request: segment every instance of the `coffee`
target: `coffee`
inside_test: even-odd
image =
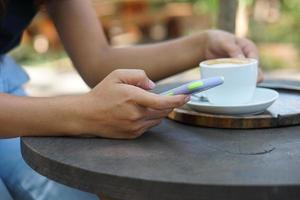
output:
[[[239,66],[240,64],[244,64],[251,63],[251,59],[247,59],[231,58],[225,58],[223,59],[216,59],[204,61],[204,64],[209,65],[211,65],[215,67],[215,66],[219,66],[221,67],[225,66],[225,67],[229,65],[230,66]]]
[[[205,61],[200,63],[201,78],[207,78],[217,76],[224,76],[224,84],[222,85],[207,91],[205,93],[210,103],[220,105],[239,105],[244,104],[248,102],[252,99],[256,86],[258,66],[257,60],[253,59],[245,59],[226,58],[222,59],[217,59]]]

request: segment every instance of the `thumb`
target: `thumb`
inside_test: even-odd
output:
[[[224,52],[225,51],[228,55],[229,57],[236,58],[245,58],[244,54],[241,48],[234,42],[225,42],[223,45]]]
[[[149,79],[144,70],[132,69],[118,69],[120,70],[115,70],[112,74],[117,81],[117,82],[127,84],[136,86],[141,88],[147,90],[153,89],[155,87],[155,83]]]

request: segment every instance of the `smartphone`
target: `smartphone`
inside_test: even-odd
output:
[[[161,95],[170,96],[176,95],[185,94],[187,95],[204,91],[215,87],[220,85],[224,83],[224,77],[213,77],[209,78],[193,81],[182,85],[178,87],[172,89],[165,92],[161,93]]]

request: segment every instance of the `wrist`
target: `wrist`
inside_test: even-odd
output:
[[[94,107],[94,99],[90,97],[91,92],[86,94],[74,96],[70,96],[68,97],[69,99],[65,108],[66,118],[69,119],[67,124],[66,127],[67,132],[68,130],[68,135],[73,136],[78,136],[91,135],[95,134],[97,128],[101,123],[104,119],[99,119]],[[96,128],[95,126],[96,123]]]
[[[208,31],[205,31],[198,33],[194,35],[193,40],[193,44],[197,50],[198,54],[199,61],[202,61],[206,59],[205,56],[205,51],[207,47],[206,43],[208,36]]]
[[[188,52],[189,59],[195,64],[197,65],[202,61],[205,59],[205,53],[207,36],[207,32],[206,31],[202,31],[204,32],[197,33],[187,37],[187,44],[188,50],[185,52]]]
[[[85,131],[83,124],[84,115],[83,110],[84,105],[85,105],[83,100],[84,100],[83,95],[73,95],[75,96],[71,96],[57,97],[57,103],[58,107],[56,111],[57,112],[57,116],[61,116],[59,118],[59,129],[62,133],[67,135],[70,136],[77,136],[82,135]]]
[[[93,102],[90,102],[88,97],[89,93],[85,94],[72,97],[72,102],[70,110],[71,116],[70,124],[69,124],[71,132],[72,135],[75,136],[92,135],[93,129],[92,125],[90,122],[92,117],[91,116],[91,111],[90,107],[92,103]]]

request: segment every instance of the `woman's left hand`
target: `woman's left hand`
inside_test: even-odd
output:
[[[245,38],[240,38],[230,33],[224,31],[218,30],[208,30],[204,32],[203,44],[203,55],[204,59],[211,59],[228,57],[239,58],[253,58],[258,59],[258,51],[256,45],[251,41]],[[263,73],[261,69],[259,69],[258,78],[258,82],[262,82],[263,78]]]

